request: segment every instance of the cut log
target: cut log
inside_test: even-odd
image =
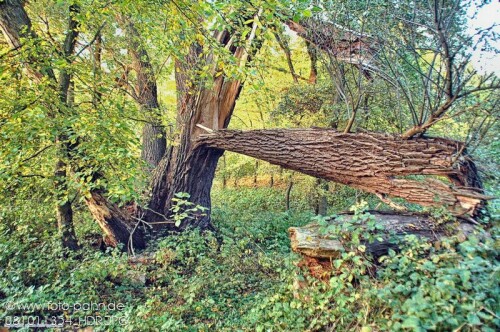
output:
[[[410,214],[390,214],[378,212],[370,212],[375,219],[376,223],[384,228],[381,234],[382,241],[376,241],[372,243],[365,243],[367,252],[376,258],[386,254],[391,247],[393,249],[397,248],[394,239],[390,237],[392,233],[397,239],[402,240],[405,235],[414,235],[428,239],[433,242],[438,241],[452,233],[465,238],[474,232],[474,226],[467,223],[458,223],[452,227],[438,226],[426,215]],[[319,259],[328,258],[337,258],[341,253],[349,250],[349,248],[344,248],[341,242],[320,234],[320,226],[316,223],[312,223],[302,227],[293,227],[289,228],[289,232],[292,250],[305,256]],[[343,220],[333,219],[329,221],[333,224],[351,220],[353,215],[342,215]]]
[[[386,195],[403,198],[407,201],[425,206],[444,206],[452,213],[457,216],[466,214],[472,216],[478,215],[488,197],[482,194],[482,190],[462,181],[478,177],[467,174],[475,172],[475,168],[463,166],[472,161],[465,155],[463,143],[441,138],[419,138],[404,140],[400,136],[376,133],[340,133],[331,129],[275,129],[273,130],[252,130],[248,131],[220,130],[201,135],[198,144],[240,153],[316,177],[333,181],[379,195]],[[435,178],[410,179],[406,177],[411,175],[442,176],[449,178],[448,184]]]

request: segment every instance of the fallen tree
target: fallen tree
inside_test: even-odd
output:
[[[401,197],[410,202],[426,206],[444,206],[455,215],[477,216],[484,206],[487,196],[483,195],[473,162],[466,156],[463,143],[441,138],[419,138],[408,140],[403,139],[399,136],[375,133],[342,133],[329,129],[276,129],[274,130],[256,130],[246,131],[224,130],[213,131],[202,135],[198,142],[199,146],[206,146],[240,153],[307,174],[357,188],[378,195],[383,199],[387,196]],[[423,175],[428,177],[422,179],[411,179],[406,177],[413,175]],[[427,176],[443,176],[447,182]]]
[[[370,213],[374,218],[375,222],[383,229],[381,240],[365,243],[366,247],[366,252],[376,258],[386,254],[389,248],[397,248],[396,243],[400,243],[406,235],[415,235],[419,237],[427,239],[433,242],[439,241],[445,237],[451,235],[460,235],[463,239],[474,232],[474,226],[468,223],[463,223],[457,222],[452,229],[444,225],[437,225],[428,215],[422,214],[372,211]],[[293,227],[289,228],[289,234],[291,242],[291,247],[293,251],[309,257],[318,258],[336,258],[344,251],[349,250],[349,248],[345,248],[340,241],[321,234],[319,223],[311,223],[302,227]],[[352,221],[353,214],[342,214],[339,219],[330,218],[329,223],[339,223]]]
[[[390,249],[398,251],[405,242],[408,235],[413,235],[423,240],[433,243],[434,247],[439,247],[441,241],[450,236],[455,236],[462,242],[471,235],[477,232],[476,226],[458,219],[453,222],[439,223],[427,214],[405,213],[390,211],[369,211],[369,215],[364,215],[367,219],[350,213],[345,213],[335,217],[325,219],[323,223],[313,222],[302,227],[289,227],[289,234],[292,250],[302,256],[298,266],[306,269],[311,276],[326,282],[337,270],[334,266],[333,261],[342,258],[343,253],[354,252],[360,254],[368,260],[372,261],[374,269],[379,257],[387,255]],[[359,230],[361,234],[371,234],[363,235],[359,242],[365,248],[361,250],[359,244],[353,245],[349,240],[354,229]],[[327,230],[331,226],[344,227],[350,225],[345,230],[332,233]],[[306,283],[297,281],[297,289],[304,288]],[[376,224],[378,229],[368,227],[369,222]]]
[[[76,144],[67,145],[68,137],[60,136],[64,164],[60,168],[61,187],[71,176],[71,172],[93,167],[89,192],[84,193],[88,207],[112,245],[132,241],[137,248],[145,245],[139,222],[160,225],[169,228],[174,195],[180,192],[189,193],[191,203],[211,208],[210,192],[218,161],[224,150],[238,152],[313,176],[330,180],[374,193],[390,204],[394,205],[386,196],[402,197],[408,201],[426,206],[446,206],[453,214],[474,217],[479,214],[487,197],[482,194],[474,163],[468,158],[463,143],[445,139],[401,137],[374,133],[342,134],[331,130],[303,129],[260,130],[243,132],[226,130],[244,83],[245,75],[228,75],[225,63],[229,63],[227,54],[238,69],[246,68],[263,44],[260,30],[266,22],[265,9],[250,8],[248,12],[242,11],[242,26],[211,31],[210,43],[201,43],[194,37],[175,58],[175,73],[177,92],[177,114],[173,144],[166,148],[164,140],[164,131],[157,120],[145,126],[143,156],[155,169],[151,181],[149,202],[131,213],[117,204],[108,201],[105,188],[95,184],[100,172],[99,165],[92,161],[82,163],[86,156],[79,154],[78,139]],[[361,61],[364,69],[377,46],[370,37],[327,24],[314,27],[305,21],[295,27],[302,36],[315,36],[308,41],[323,50],[329,50],[345,61]],[[132,37],[130,47],[137,79],[135,96],[144,111],[155,120],[159,106],[156,89],[156,79],[146,56],[145,49],[129,24],[129,33]],[[22,31],[31,32],[31,23],[23,7],[24,1],[5,1],[0,19],[2,30],[13,50],[21,47]],[[71,71],[66,72],[60,82],[53,78],[53,70],[42,71],[35,61],[30,61],[25,68],[41,77],[46,76],[56,83],[64,83],[66,96],[71,78]],[[70,15],[71,30],[66,58],[69,66],[75,59],[74,45],[78,36],[77,15]],[[183,221],[176,230],[189,226],[212,229],[209,209],[206,214],[194,221]],[[62,100],[63,108],[78,114],[79,107],[68,102],[67,96]],[[427,177],[422,179],[407,178],[414,175]],[[315,30],[312,35],[299,29]],[[68,224],[72,221],[70,213],[66,213]],[[239,34],[239,29],[247,29],[247,34]],[[331,35],[339,42],[332,45]],[[65,200],[69,212],[71,200]],[[36,39],[33,33],[24,37]],[[210,128],[207,135],[203,128]],[[60,117],[64,118],[66,114],[61,112]],[[82,83],[76,79],[76,86]]]

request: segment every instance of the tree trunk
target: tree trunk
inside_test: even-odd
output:
[[[68,177],[67,172],[67,166],[65,160],[70,160],[73,148],[69,141],[66,131],[71,131],[71,128],[61,128],[56,137],[56,143],[58,147],[58,158],[54,175],[57,180],[55,182],[55,188],[57,195],[56,217],[58,224],[63,246],[76,251],[79,247],[77,241],[73,223],[73,213],[70,199],[67,190],[67,181]],[[69,9],[68,29],[63,46],[63,50],[66,62],[70,65],[71,63],[70,57],[73,55],[78,35],[78,23],[75,19],[75,15],[79,14],[79,7],[76,5],[71,5]],[[60,114],[65,114],[64,108],[67,107],[71,110],[73,104],[74,92],[70,90],[71,84],[71,76],[66,69],[61,69],[59,77],[59,96],[62,107],[59,111]]]
[[[259,162],[257,159],[255,162],[255,165],[253,177],[253,185],[256,186],[257,186],[258,178],[258,174]]]
[[[69,199],[67,191],[67,165],[63,162],[62,158],[59,158],[56,163],[54,174],[55,179],[54,182],[54,188],[56,192],[56,218],[58,225],[59,235],[61,238],[62,246],[71,250],[78,250],[79,246],[74,229],[73,222],[73,211],[71,202]]]
[[[176,193],[185,192],[190,195],[189,200],[198,205],[209,208],[211,204],[210,192],[218,160],[222,155],[224,151],[206,146],[194,146],[194,142],[199,135],[201,130],[195,126],[196,122],[216,128],[226,128],[236,100],[241,90],[241,83],[237,81],[226,81],[221,77],[213,90],[203,90],[197,96],[186,94],[185,100],[180,102],[186,105],[180,117],[182,131],[179,138],[179,145],[171,147],[168,154],[160,163],[155,171],[152,184],[152,198],[149,204],[149,209],[158,212],[167,216],[171,215],[171,200]],[[191,223],[190,226],[203,228],[211,228],[209,214],[204,218],[199,218],[195,224]],[[147,220],[157,220],[156,214],[149,212]],[[180,228],[185,228],[188,224],[182,224]]]
[[[146,122],[143,128],[142,146],[141,155],[142,159],[150,166],[151,170],[159,164],[160,160],[164,157],[166,150],[166,133],[161,121],[161,111],[158,99],[157,84],[154,71],[148,54],[144,46],[140,35],[132,22],[127,18],[119,16],[119,21],[124,25],[129,37],[129,51],[131,55],[134,69],[137,75],[134,98],[140,106],[144,114]]]
[[[67,190],[67,165],[76,170],[83,168],[77,148],[78,143],[68,143],[68,132],[71,132],[72,128],[61,129],[56,136],[56,143],[58,147],[58,154],[54,174],[54,182],[57,200],[56,215],[63,245],[72,249],[77,247],[76,237],[73,226],[73,213],[71,203]],[[125,211],[121,211],[117,205],[107,201],[104,197],[104,190],[95,187],[86,199],[86,203],[105,234],[107,234],[107,241],[111,246],[121,242],[129,245],[130,234],[134,228],[131,221],[133,217]],[[30,29],[31,23],[20,1],[10,0],[0,2],[0,26],[5,36],[12,48],[22,47],[19,37],[29,37],[36,41],[37,35]],[[28,64],[27,71],[37,81],[45,76],[49,78],[52,84],[50,86],[58,97],[60,105],[56,104],[57,108],[48,115],[52,117],[65,116],[72,110],[71,79],[69,71],[65,69],[60,70],[60,78],[56,80],[53,70],[39,64],[42,60],[34,58]],[[78,31],[77,13],[79,9],[77,5],[71,5],[66,36],[62,46],[65,59],[70,65],[74,53]],[[145,248],[142,230],[136,229],[133,236],[133,245],[137,248]],[[92,175],[94,183],[101,175],[93,163],[84,162],[85,166],[93,169]],[[94,103],[98,100],[94,98]]]
[[[293,64],[291,55],[291,51],[287,40],[285,39],[281,33],[282,32],[275,32],[274,34],[277,41],[280,47],[283,51],[285,55],[289,69],[293,79],[294,83],[298,83],[298,76],[295,71]]]
[[[477,178],[474,168],[466,166],[472,162],[464,152],[463,144],[459,142],[440,138],[423,138],[404,140],[399,136],[374,133],[341,133],[327,129],[278,129],[274,130],[263,130],[241,131],[222,130],[202,135],[198,144],[240,153],[313,176],[344,184],[379,195],[386,195],[403,198],[407,201],[425,206],[444,206],[455,215],[477,216],[488,197],[481,195],[481,188],[471,188],[471,184],[465,181],[469,178]],[[410,175],[443,176],[453,179],[456,185],[446,183],[435,178],[409,179]]]
[[[195,125],[199,124],[208,128],[219,129],[227,127],[242,86],[242,82],[235,80],[230,80],[221,75],[216,78],[212,88],[204,88],[196,87],[190,88],[189,73],[194,64],[198,61],[201,50],[200,46],[193,46],[185,62],[176,64],[176,82],[178,90],[178,108],[177,127],[181,129],[177,140],[178,144],[171,147],[154,172],[151,197],[146,218],[150,221],[158,219],[158,213],[167,216],[171,216],[172,199],[176,193],[183,192],[190,194],[189,200],[193,203],[208,208],[212,207],[210,193],[218,160],[222,155],[224,151],[206,146],[196,146],[194,143],[203,131]],[[210,210],[206,216],[190,223],[189,226],[205,229],[212,227],[210,223]],[[239,47],[235,52],[235,56],[241,58],[245,50]],[[224,33],[218,37],[221,42],[227,41],[229,34]],[[184,229],[188,226],[187,222],[181,224],[180,229]]]
[[[291,195],[291,191],[294,183],[293,182],[292,177],[290,177],[286,192],[285,197],[286,211],[289,211],[290,209]]]
[[[314,45],[310,42],[306,40],[306,44],[307,50],[310,60],[310,68],[309,83],[314,84],[316,84],[317,80],[318,73],[317,66],[317,62],[318,58],[317,51]]]
[[[415,235],[429,240],[434,242],[450,235],[450,230],[445,230],[445,225],[437,226],[427,215],[411,214],[397,214],[393,212],[383,213],[371,210],[370,214],[374,217],[377,224],[383,227],[383,231],[381,233],[382,241],[366,242],[366,251],[376,258],[387,254],[389,249],[397,249],[397,242],[404,240],[404,236],[409,235]],[[316,258],[325,258],[329,259],[338,257],[344,250],[348,250],[351,248],[344,248],[341,242],[324,235],[320,234],[320,226],[316,223],[312,223],[302,227],[293,227],[289,228],[289,232],[292,250],[309,257]],[[465,237],[474,232],[474,226],[467,223],[457,223],[457,225],[452,227],[453,233]],[[329,220],[332,224],[350,220],[353,215],[341,215],[342,220]],[[393,234],[398,241],[394,241]]]
[[[225,155],[222,156],[223,160],[223,170],[222,181],[222,185],[223,189],[226,189],[227,185],[227,173],[226,160]]]
[[[315,185],[316,195],[315,214],[323,216],[327,215],[328,204],[326,195],[323,193],[328,190],[328,182],[319,178],[318,178]]]
[[[30,38],[36,41],[37,35],[31,28],[31,22],[23,6],[23,1],[17,0],[5,0],[0,2],[0,28],[9,46],[13,51],[22,47],[21,40],[23,38]],[[39,64],[42,62],[30,53],[28,61],[28,66],[25,67],[29,75],[38,81],[45,75],[49,76],[55,83],[55,76],[52,69]]]
[[[67,178],[67,163],[70,153],[70,146],[67,142],[67,134],[63,134],[64,130],[60,130],[56,135],[55,142],[58,149],[54,172],[54,188],[56,192],[56,218],[63,247],[74,250],[79,248],[73,225],[73,213],[71,201],[68,195]],[[23,46],[21,42],[21,38],[30,38],[35,41],[38,37],[31,28],[31,22],[25,10],[21,1],[14,0],[0,1],[0,28],[11,49],[17,49]],[[57,83],[53,70],[40,64],[40,60],[30,54],[28,64],[25,68],[30,76],[38,82],[46,75],[51,82],[50,86],[58,94],[60,105],[56,112],[50,111],[48,116],[55,117],[65,113],[65,108],[71,108],[71,96],[69,92],[71,78],[67,70],[61,70],[59,81]],[[66,62],[70,63],[70,58],[73,54],[78,34],[77,28],[78,24],[74,19],[74,15],[80,9],[75,5],[71,5],[69,9],[70,13],[68,23],[68,29],[63,46],[63,53]]]
[[[222,150],[203,145],[196,144],[199,137],[205,130],[216,130],[227,128],[243,84],[241,80],[232,80],[226,77],[217,63],[217,55],[211,53],[203,57],[203,47],[194,43],[184,59],[176,61],[177,111],[177,127],[180,133],[176,139],[177,143],[171,147],[166,155],[160,162],[153,175],[151,199],[147,208],[146,220],[158,220],[158,215],[162,214],[167,217],[171,215],[172,199],[176,193],[182,192],[190,194],[189,202],[211,209],[210,193],[218,160],[224,154]],[[260,44],[252,48],[252,43],[255,37],[262,9],[259,9],[253,19],[252,28],[245,41],[245,45],[237,47],[233,45],[234,40],[228,31],[218,31],[214,33],[216,41],[230,51],[239,62],[240,67],[245,67],[256,51],[260,48]],[[212,229],[209,209],[205,216],[196,218],[193,222],[182,222],[178,229],[182,230],[189,226],[204,229]],[[201,65],[212,69],[213,83],[202,82],[193,82],[193,75]],[[165,228],[165,224],[161,224],[160,228]]]
[[[21,38],[32,37],[34,36],[31,28],[31,22],[24,9],[20,0],[5,0],[0,3],[0,27],[11,49],[16,49],[21,47]]]
[[[116,247],[121,243],[125,245],[124,250],[136,248],[138,249],[142,249],[146,247],[143,231],[140,228],[139,220],[134,221],[131,213],[128,213],[125,209],[121,209],[117,206],[106,199],[103,192],[97,190],[93,190],[88,198],[86,198],[86,203],[91,213],[98,223],[105,235],[105,241],[108,246]]]

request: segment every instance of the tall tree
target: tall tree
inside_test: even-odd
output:
[[[56,218],[64,247],[75,250],[79,248],[74,229],[72,204],[68,192],[67,180],[68,160],[71,156],[72,150],[71,144],[68,140],[68,128],[61,127],[55,136],[55,142],[57,153],[54,175],[54,189],[56,193]],[[37,44],[38,38],[32,27],[31,22],[22,5],[21,1],[13,0],[0,2],[0,27],[11,48],[15,50],[23,47],[23,42],[31,39]],[[31,63],[24,69],[39,83],[45,76],[49,81],[48,87],[54,91],[59,97],[59,102],[55,103],[56,107],[52,107],[49,116],[53,118],[57,118],[65,115],[72,110],[70,90],[71,75],[65,68],[60,71],[58,81],[56,78],[54,72],[51,68],[42,68],[34,55],[30,54],[28,58]],[[75,16],[79,10],[78,5],[70,5],[67,32],[62,47],[62,60],[70,64],[73,55],[78,34],[77,23]]]
[[[134,98],[140,106],[143,113],[144,113],[146,122],[143,127],[142,138],[142,151],[141,155],[144,161],[152,168],[156,167],[166,152],[166,135],[164,127],[161,121],[162,115],[158,98],[157,83],[153,67],[143,40],[131,19],[123,16],[119,16],[120,23],[125,29],[129,43],[128,51],[132,59],[132,66],[136,74],[136,78],[135,89],[132,90]]]
[[[328,23],[311,25],[311,20],[299,17],[293,22],[283,12],[286,4],[262,1],[212,3],[208,2],[173,1],[167,3],[147,4],[151,9],[167,7],[172,18],[177,34],[172,37],[177,99],[176,129],[172,145],[165,147],[165,134],[158,116],[159,106],[157,84],[152,62],[146,49],[147,42],[129,18],[121,20],[129,43],[127,47],[136,75],[133,96],[140,105],[147,124],[143,132],[143,157],[154,167],[148,202],[138,209],[125,209],[108,197],[112,194],[108,187],[114,179],[105,177],[105,169],[98,159],[105,158],[90,149],[92,139],[98,141],[76,125],[61,126],[58,135],[64,159],[83,180],[88,189],[84,194],[88,207],[112,245],[124,243],[132,247],[145,247],[142,230],[144,225],[166,227],[170,230],[184,229],[189,226],[211,229],[210,210],[174,226],[170,219],[176,193],[189,193],[189,201],[207,208],[211,207],[210,193],[218,161],[225,149],[245,154],[308,174],[346,184],[375,194],[388,202],[386,196],[396,196],[421,205],[443,205],[456,215],[477,216],[487,198],[481,194],[480,184],[475,167],[465,152],[465,145],[455,141],[414,136],[423,134],[429,127],[421,126],[415,134],[398,136],[350,133],[357,114],[352,111],[344,135],[328,130],[279,130],[240,132],[225,130],[228,126],[244,83],[248,68],[262,46],[267,26],[275,26],[278,16],[320,50],[333,52],[344,62],[354,66],[365,76],[374,71],[380,73],[380,67],[374,68],[370,61],[380,49],[378,41],[369,36]],[[6,1],[2,11],[3,30],[8,38],[25,34],[27,41],[35,38],[29,31],[30,23],[20,1]],[[71,110],[68,94],[71,75],[67,69],[74,51],[78,29],[76,21],[72,15],[63,53],[66,63],[56,71],[62,76],[58,82],[64,95],[64,111]],[[453,73],[448,80],[446,71],[437,70],[436,74],[445,85],[463,85],[463,81],[453,83]],[[30,72],[51,78],[50,69],[43,73],[33,60],[29,65]],[[436,97],[447,105],[446,90],[438,90]],[[428,176],[447,176],[452,183],[447,183]],[[113,120],[100,119],[111,132]],[[470,92],[486,90],[484,82]],[[414,175],[426,176],[425,180],[407,179]],[[106,35],[98,31],[102,42],[107,43]],[[11,17],[25,17],[21,24]],[[431,122],[444,118],[438,113]],[[440,52],[447,53],[442,40]],[[84,54],[86,45],[77,54]],[[114,140],[112,133],[107,139]]]
[[[211,207],[211,199],[210,194],[217,163],[224,151],[194,144],[202,131],[198,125],[217,130],[228,126],[238,97],[243,85],[243,79],[228,77],[218,63],[221,59],[214,51],[208,50],[198,43],[194,43],[190,47],[185,59],[176,61],[176,83],[178,96],[177,107],[177,127],[179,132],[176,145],[171,147],[155,171],[152,187],[152,198],[149,204],[149,209],[169,215],[174,193],[183,192],[189,193],[191,202],[206,207]],[[254,44],[263,9],[254,9],[250,19],[249,30],[246,37],[238,37],[234,28],[214,32],[214,42],[220,47],[227,50],[233,58],[234,62],[241,68],[245,68],[249,59],[258,48]],[[209,213],[190,223],[192,227],[211,228]],[[203,78],[197,72],[201,68],[208,68],[208,75]],[[154,218],[154,213],[150,213],[147,218]],[[186,227],[187,223],[180,226]]]

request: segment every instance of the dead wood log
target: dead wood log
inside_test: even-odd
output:
[[[376,55],[379,50],[379,43],[375,38],[369,35],[355,31],[349,29],[340,25],[322,20],[311,19],[307,19],[300,22],[295,22],[291,21],[287,22],[288,27],[295,32],[308,43],[314,45],[316,48],[325,52],[339,61],[356,66],[363,70],[366,76],[370,78],[370,72],[374,72],[384,76],[381,70],[377,67],[376,60]]]
[[[475,228],[472,224],[455,222],[454,224],[438,225],[427,216],[422,214],[411,214],[371,212],[377,224],[382,226],[381,241],[365,242],[366,252],[377,258],[387,253],[389,249],[397,249],[397,243],[407,235],[414,235],[428,239],[433,242],[439,241],[445,237],[453,234],[465,238],[474,233]],[[312,223],[302,227],[293,227],[289,228],[289,232],[292,250],[305,256],[310,258],[323,259],[337,258],[343,252],[350,250],[349,248],[344,248],[343,244],[339,241],[320,234],[320,226],[316,223]],[[352,220],[353,215],[342,215],[342,220],[332,219],[328,222],[335,223]]]

